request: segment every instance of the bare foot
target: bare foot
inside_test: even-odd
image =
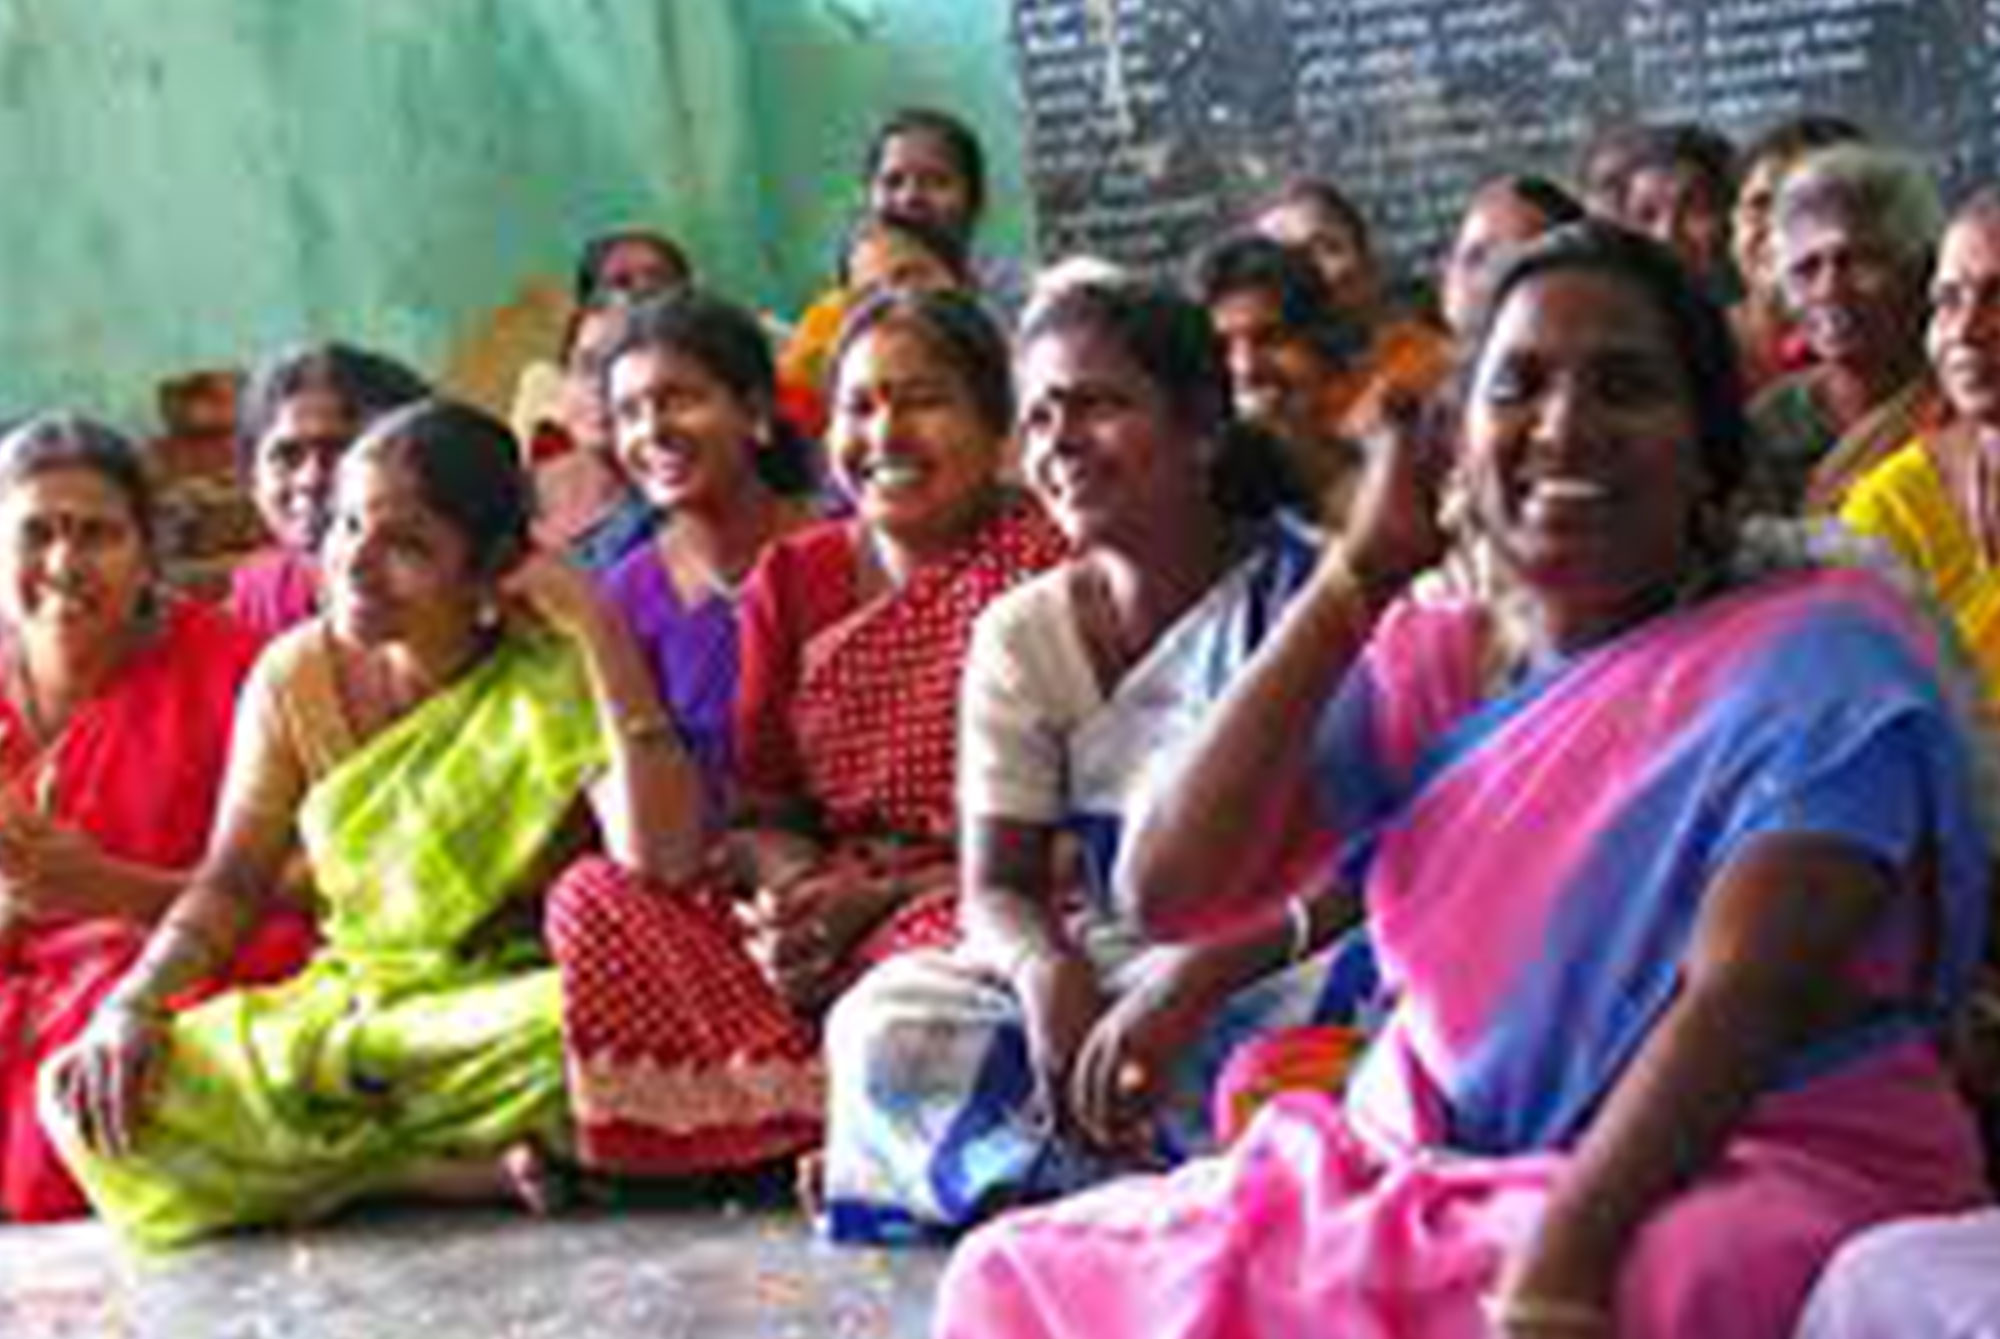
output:
[[[826,1210],[825,1178],[825,1158],[823,1149],[813,1149],[799,1155],[795,1165],[794,1190],[800,1207],[811,1220],[818,1221]]]

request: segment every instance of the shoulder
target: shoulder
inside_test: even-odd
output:
[[[1840,511],[1841,518],[1851,524],[1865,521],[1882,509],[1940,498],[1942,482],[1938,475],[1927,438],[1918,438],[1902,446],[1865,473],[1854,485]]]

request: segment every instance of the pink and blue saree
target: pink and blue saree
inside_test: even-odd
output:
[[[1932,1028],[1965,987],[1981,940],[1988,851],[1974,808],[1969,748],[1938,681],[1932,635],[1872,575],[1821,570],[1775,577],[1658,618],[1491,698],[1485,693],[1486,619],[1475,609],[1400,607],[1389,614],[1323,721],[1319,770],[1395,1007],[1340,1106],[1313,1093],[1280,1096],[1227,1155],[1003,1219],[969,1238],[946,1276],[937,1330],[944,1336],[1337,1336],[1437,1339],[1486,1333],[1479,1306],[1507,1255],[1529,1239],[1570,1147],[1669,1003],[1705,892],[1735,855],[1767,834],[1832,835],[1904,875],[1906,894],[1849,969],[1881,1006],[1865,1025],[1789,1055],[1703,1176],[1656,1212],[1628,1253],[1617,1299],[1619,1335],[1785,1336],[1818,1267],[1844,1236],[1891,1215],[1959,1208],[1982,1198],[1977,1141],[1931,1043]]]

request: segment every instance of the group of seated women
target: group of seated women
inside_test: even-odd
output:
[[[837,1241],[963,1240],[941,1285],[942,1335],[1786,1336],[1841,1243],[1881,1223],[1986,1204],[1981,1134],[1944,1049],[1981,969],[1995,847],[1993,693],[2000,690],[2000,204],[1979,195],[1944,226],[1935,273],[1913,270],[1940,224],[1908,162],[1840,133],[1792,131],[1770,150],[1769,252],[1741,252],[1747,303],[1775,270],[1781,306],[1725,314],[1727,184],[1710,137],[1680,128],[1600,145],[1601,221],[1543,178],[1502,178],[1475,194],[1444,271],[1450,331],[1391,308],[1359,213],[1324,185],[1281,194],[1199,267],[1195,296],[1091,262],[1045,274],[1008,339],[965,257],[984,181],[955,123],[929,112],[892,119],[868,156],[877,203],[852,235],[844,284],[782,358],[759,317],[617,244],[633,276],[585,283],[556,398],[570,437],[547,452],[384,358],[336,344],[274,358],[243,395],[243,473],[274,537],[217,612],[163,590],[143,461],[115,432],[73,415],[34,416],[0,438],[0,1064],[0,1207],[16,1219],[95,1211],[146,1246],[315,1217],[373,1196],[514,1197],[542,1210],[597,1186],[790,1172]],[[1872,1322],[1896,1241],[1833,1268],[1807,1322],[1829,1336],[1906,1332]],[[1752,399],[1738,347],[1776,322],[1769,386]]]

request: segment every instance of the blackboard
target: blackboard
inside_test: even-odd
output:
[[[1583,141],[1599,126],[1639,120],[1701,120],[1742,139],[1795,111],[1837,111],[1926,156],[1950,195],[1992,177],[2000,156],[2000,0],[1032,0],[1014,0],[1012,31],[1041,252],[1047,259],[1086,251],[1166,272],[1285,177],[1303,171],[1333,178],[1371,217],[1380,251],[1406,274],[1428,271],[1471,188],[1500,171],[1537,171],[1567,179]]]

